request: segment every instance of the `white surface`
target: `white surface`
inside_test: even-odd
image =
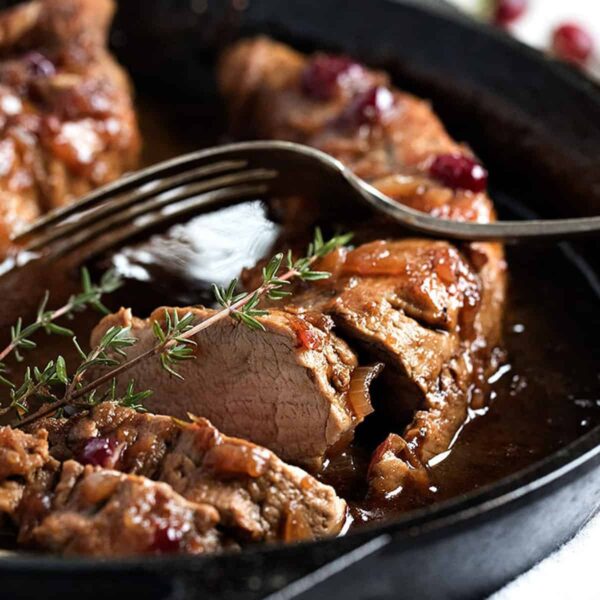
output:
[[[583,600],[598,600],[600,596],[599,560],[600,554],[600,516],[596,517],[588,523],[576,537],[535,567],[492,596],[489,600],[568,600],[572,599]]]
[[[566,21],[573,21],[582,25],[594,36],[596,43],[600,46],[600,0],[529,0],[529,6],[523,17],[511,26],[511,31],[518,37],[524,41],[540,48],[547,48],[553,28]],[[473,13],[479,12],[482,5],[482,0],[449,0],[467,11]]]
[[[576,537],[535,567],[492,596],[489,600],[600,600],[600,515],[591,520]],[[529,7],[523,18],[515,23],[511,28],[512,33],[525,42],[543,49],[548,49],[553,29],[568,20],[581,24],[594,37],[596,52],[590,68],[594,76],[600,77],[599,57],[600,53],[600,0],[529,0]],[[481,6],[481,0],[452,0],[458,5],[470,12],[476,12]],[[550,515],[548,525],[552,526]]]
[[[550,47],[552,34],[555,27],[566,22],[573,22],[580,25],[586,29],[594,39],[596,51],[595,55],[588,66],[588,70],[596,77],[600,79],[600,0],[529,0],[528,8],[522,17],[509,27],[509,31],[521,40],[542,50],[546,50]],[[483,7],[490,0],[449,0],[471,14],[481,15]]]

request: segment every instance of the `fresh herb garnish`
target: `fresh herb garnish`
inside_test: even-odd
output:
[[[49,414],[63,411],[67,406],[90,407],[108,399],[138,410],[143,410],[143,401],[153,392],[149,390],[135,392],[135,382],[131,380],[123,394],[117,394],[117,378],[139,363],[152,357],[158,357],[163,369],[175,377],[183,378],[177,370],[177,364],[195,357],[193,336],[224,318],[231,317],[253,330],[265,330],[260,320],[268,312],[259,306],[264,295],[275,301],[287,297],[291,292],[285,289],[293,279],[312,281],[330,278],[330,273],[311,269],[315,262],[337,248],[345,245],[351,240],[352,234],[338,235],[325,242],[318,227],[305,256],[295,260],[291,252],[275,254],[263,269],[261,285],[251,292],[237,292],[237,278],[225,287],[213,286],[214,297],[221,308],[207,319],[195,324],[193,313],[185,313],[182,317],[176,309],[164,311],[164,323],[153,321],[154,346],[134,358],[128,359],[125,350],[137,343],[128,327],[110,327],[97,345],[87,354],[81,349],[72,331],[55,324],[55,320],[61,316],[69,315],[88,306],[107,312],[101,301],[101,296],[118,288],[121,283],[112,272],[107,273],[97,285],[92,284],[88,272],[84,270],[82,276],[82,293],[72,297],[66,305],[55,311],[47,311],[48,294],[42,300],[35,323],[24,328],[20,319],[12,329],[11,343],[0,355],[0,361],[13,351],[35,349],[35,343],[29,337],[42,327],[48,334],[70,335],[78,351],[81,360],[71,376],[62,355],[50,361],[43,370],[27,368],[23,383],[17,386],[7,378],[5,365],[0,362],[0,380],[11,388],[11,402],[2,412],[17,408],[20,419],[14,426],[22,426]],[[85,378],[91,367],[107,367],[106,371],[90,381]],[[30,399],[45,402],[35,413],[28,414]]]

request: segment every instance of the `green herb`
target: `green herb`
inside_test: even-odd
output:
[[[88,307],[92,307],[107,315],[109,311],[101,302],[102,296],[113,292],[120,287],[122,283],[115,271],[107,271],[102,277],[98,284],[92,284],[88,270],[84,268],[81,275],[82,291],[78,294],[71,296],[65,305],[55,310],[47,310],[47,305],[49,298],[49,291],[46,292],[38,308],[36,320],[32,323],[24,327],[22,319],[18,319],[15,325],[11,327],[11,343],[0,352],[0,373],[5,374],[7,369],[2,361],[13,351],[18,361],[24,360],[20,350],[31,350],[36,348],[36,344],[30,337],[42,328],[48,334],[56,334],[66,336],[73,336],[73,331],[54,322],[62,316],[73,317],[74,313],[79,312]],[[11,384],[2,376],[2,383]]]
[[[153,321],[153,332],[156,343],[149,349],[130,359],[125,350],[137,342],[127,327],[111,327],[104,335],[96,347],[87,354],[82,350],[73,335],[73,341],[82,360],[70,377],[63,357],[50,362],[44,371],[28,371],[21,387],[11,389],[11,405],[4,411],[16,408],[27,413],[29,397],[35,397],[49,403],[21,420],[16,426],[26,424],[48,414],[64,409],[68,405],[89,407],[106,400],[111,400],[138,410],[143,410],[143,402],[152,392],[148,391],[135,392],[135,383],[132,379],[122,395],[117,394],[117,378],[139,363],[152,357],[158,357],[163,369],[172,376],[182,379],[176,368],[179,363],[194,358],[194,335],[229,316],[253,330],[265,330],[260,318],[268,313],[259,306],[264,296],[276,301],[290,295],[290,291],[285,289],[292,279],[314,281],[330,277],[330,273],[312,270],[313,263],[337,248],[347,244],[351,239],[351,234],[343,235],[324,241],[320,230],[316,229],[313,241],[309,245],[305,256],[294,261],[291,251],[285,256],[281,253],[275,255],[262,270],[262,284],[251,292],[236,292],[238,282],[236,278],[225,287],[213,286],[214,295],[221,309],[203,321],[195,324],[192,312],[180,316],[176,308],[171,312],[165,309],[163,325],[158,321]],[[73,297],[62,314],[75,310],[77,306],[91,305],[101,309],[100,295],[109,289],[117,287],[112,277],[103,278],[99,286],[92,285],[85,270],[82,279],[83,293]],[[21,327],[14,329],[13,348],[34,348]],[[85,374],[96,365],[109,369],[91,381],[85,382]],[[53,323],[55,313],[45,318],[46,297],[41,306],[36,323]],[[64,391],[60,396],[54,391],[61,385]],[[0,379],[4,380],[2,367],[0,363]],[[104,387],[105,391],[101,394],[97,391]]]
[[[313,281],[325,279],[331,277],[329,272],[311,270],[313,263],[337,248],[348,244],[352,238],[352,234],[338,235],[325,242],[320,229],[316,228],[313,241],[309,245],[305,256],[294,261],[291,250],[287,252],[285,264],[287,269],[285,273],[279,274],[284,261],[283,253],[276,254],[262,270],[263,281],[260,287],[250,294],[244,293],[235,294],[237,279],[232,280],[226,288],[213,285],[213,292],[218,303],[233,317],[252,329],[264,329],[264,325],[256,318],[266,315],[266,311],[258,308],[261,297],[265,295],[270,299],[276,301],[288,296],[292,293],[284,288],[290,284],[290,280],[295,278],[306,281]]]

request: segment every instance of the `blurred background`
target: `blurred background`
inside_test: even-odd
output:
[[[491,22],[526,43],[554,54],[579,66],[595,77],[600,79],[600,60],[598,55],[600,47],[600,0],[447,0],[477,18]]]

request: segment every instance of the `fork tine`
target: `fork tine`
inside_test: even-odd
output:
[[[244,168],[248,162],[244,160],[230,160],[202,166],[168,177],[160,179],[157,168],[151,175],[147,170],[103,187],[82,198],[74,204],[51,211],[31,225],[13,236],[12,241],[22,244],[52,227],[54,232],[54,238],[73,230],[81,228],[83,222],[76,218],[96,208],[98,214],[109,214],[140,199],[178,185],[211,175]],[[124,200],[122,204],[113,202],[124,195],[130,190],[129,201]],[[64,228],[57,231],[53,228],[60,225],[65,222]],[[181,166],[184,162],[180,160],[176,166]],[[168,167],[163,167],[160,171],[165,171]],[[108,200],[105,206],[101,203]]]
[[[80,249],[79,264],[98,256],[116,246],[120,246],[132,239],[152,230],[162,229],[188,218],[221,207],[232,205],[250,198],[261,197],[269,192],[269,185],[265,182],[258,182],[226,187],[210,191],[197,195],[182,194],[168,204],[168,213],[161,209],[145,213],[133,221],[123,221],[119,228],[111,230],[109,234],[103,236],[99,230],[91,237],[74,239],[70,238],[67,244],[57,249],[54,254],[55,257],[61,257]]]
[[[87,212],[80,218],[64,227],[51,229],[46,234],[35,237],[33,241],[26,245],[24,249],[28,251],[34,251],[47,248],[52,244],[73,235],[75,239],[93,238],[113,227],[141,216],[145,213],[195,195],[224,187],[251,182],[273,179],[278,175],[276,171],[261,169],[253,169],[225,175],[202,181],[189,183],[173,187],[160,185],[151,190],[139,191],[120,199],[116,199],[97,210]]]

